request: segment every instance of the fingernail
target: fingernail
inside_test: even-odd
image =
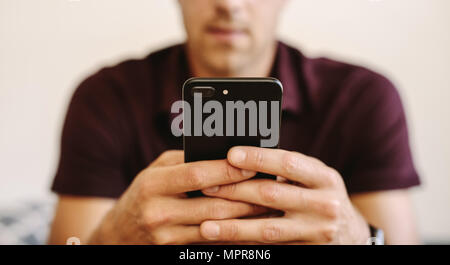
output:
[[[207,188],[203,190],[204,192],[209,193],[214,193],[218,191],[219,190],[219,186],[215,186],[213,187]]]
[[[220,232],[220,228],[216,223],[212,222],[208,222],[204,224],[203,227],[204,236],[209,239],[213,239],[218,237]]]
[[[257,174],[255,173],[257,172],[249,170],[241,169],[241,174],[245,177],[251,177]]]
[[[237,148],[235,148],[231,150],[230,155],[230,159],[232,163],[239,164],[243,162],[246,158],[247,155],[246,152],[241,149]]]

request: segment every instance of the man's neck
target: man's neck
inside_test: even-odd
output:
[[[275,59],[277,47],[277,41],[275,41],[262,52],[256,56],[254,60],[247,64],[235,69],[227,69],[223,71],[218,71],[201,63],[200,60],[196,60],[194,55],[190,52],[188,47],[188,59],[190,62],[189,64],[193,75],[197,77],[266,77],[270,75]]]

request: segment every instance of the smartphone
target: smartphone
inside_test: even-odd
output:
[[[274,78],[190,78],[183,84],[183,134],[184,156],[185,162],[226,159],[229,148],[236,146],[253,146],[269,148],[278,148],[279,142],[281,119],[281,109],[283,89],[281,82]],[[259,173],[253,178],[262,178],[277,179],[273,175]],[[197,197],[203,195],[201,191],[188,192],[188,197]]]

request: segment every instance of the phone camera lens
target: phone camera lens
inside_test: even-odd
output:
[[[206,97],[212,97],[215,93],[215,89],[214,87],[206,86],[199,86],[197,87],[193,87],[191,91],[192,95],[194,95],[195,93],[199,93],[203,96],[202,97],[208,98]]]

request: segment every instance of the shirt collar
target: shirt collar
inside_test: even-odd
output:
[[[277,42],[277,50],[275,60],[271,72],[271,76],[277,78],[282,83],[283,87],[283,95],[282,110],[298,114],[301,112],[301,107],[302,107],[300,95],[300,76],[299,65],[296,61],[298,57],[294,56],[290,54],[290,50],[288,46],[281,42]]]

